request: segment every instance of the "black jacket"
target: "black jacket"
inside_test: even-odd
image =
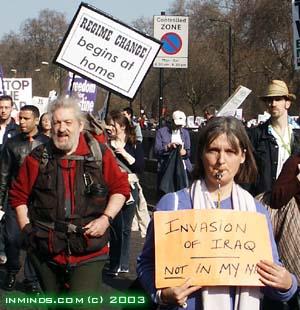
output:
[[[264,123],[254,128],[248,129],[248,135],[253,146],[254,150],[254,154],[256,162],[258,169],[258,177],[256,182],[248,187],[246,186],[250,193],[255,196],[263,192],[271,190],[272,186],[276,179],[277,166],[278,160],[278,146],[276,140],[274,136],[268,132],[268,127],[270,123],[270,119]],[[291,144],[292,154],[300,151],[300,129],[293,129],[292,139]]]
[[[162,166],[160,171],[161,175],[159,189],[164,193],[168,193],[177,191],[184,188],[188,186],[187,178],[179,148],[171,150],[168,160],[164,162]]]
[[[14,119],[12,117],[11,120],[8,124],[5,129],[5,132],[3,137],[2,144],[0,144],[0,150],[1,152],[3,148],[8,139],[12,138],[13,137],[19,133],[19,126],[16,124]]]
[[[13,139],[9,139],[3,148],[0,158],[0,206],[3,206],[6,193],[10,186],[11,182],[15,179],[18,174],[20,168],[25,158],[35,147],[48,141],[49,137],[39,133],[33,136],[33,142],[29,141],[27,135],[22,133],[18,133]]]

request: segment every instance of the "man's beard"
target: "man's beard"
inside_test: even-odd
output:
[[[58,137],[60,137],[56,134],[53,135],[53,140],[54,144],[57,148],[58,149],[67,153],[72,150],[72,149],[77,141],[78,141],[75,136],[76,135],[68,135],[68,138],[66,142],[64,142],[58,141]]]

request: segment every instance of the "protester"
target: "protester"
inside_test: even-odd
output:
[[[205,119],[205,123],[213,117],[214,117],[216,113],[216,109],[214,105],[212,104],[206,104],[208,105],[204,106],[203,110],[203,114]]]
[[[135,209],[135,214],[132,222],[132,226],[131,230],[134,231],[140,231],[143,238],[145,237],[147,228],[150,221],[150,216],[148,212],[147,203],[143,193],[143,189],[138,182],[138,189],[139,195],[138,200],[138,204]],[[143,139],[141,128],[139,124],[133,120],[133,111],[131,107],[126,107],[128,108],[124,108],[122,113],[126,116],[133,127],[135,128],[136,140],[142,143]]]
[[[300,133],[299,129],[293,129],[293,126],[288,123],[288,111],[291,105],[291,102],[296,99],[295,95],[290,93],[285,82],[280,80],[273,80],[268,86],[265,92],[261,98],[266,104],[268,111],[271,115],[269,119],[264,123],[248,130],[249,137],[254,149],[254,154],[259,173],[256,181],[247,188],[253,195],[257,195],[263,192],[270,191],[273,184],[279,175],[284,163],[290,155],[300,150]]]
[[[300,277],[300,263],[299,258],[300,252],[299,248],[300,238],[299,234],[300,224],[300,153],[298,153],[293,155],[285,162],[278,178],[275,182],[272,189],[270,202],[267,199],[269,195],[265,194],[262,201],[268,206],[271,213],[274,224],[274,231],[277,245],[279,250],[280,258],[289,269],[289,270],[295,274],[298,282],[298,292],[285,306],[281,303],[270,300],[266,300],[267,306],[263,309],[278,310],[284,309],[286,310],[299,309],[299,303],[300,297],[299,293]]]
[[[175,310],[184,307],[189,310],[201,309],[206,310],[218,309],[227,310],[240,310],[247,309],[260,310],[260,301],[259,296],[261,292],[275,299],[286,301],[291,298],[297,289],[296,280],[279,262],[277,251],[268,214],[265,208],[246,191],[241,188],[238,183],[254,180],[257,170],[251,149],[251,145],[244,128],[240,121],[232,117],[215,117],[209,121],[206,127],[201,131],[198,144],[198,159],[195,165],[193,176],[194,180],[192,186],[174,193],[167,194],[160,200],[157,206],[157,211],[171,211],[175,209],[215,209],[219,207],[223,209],[232,209],[237,211],[256,212],[264,215],[268,222],[274,262],[263,260],[257,263],[257,270],[261,281],[266,287],[210,287],[190,286],[190,279],[183,281],[183,285],[176,287],[167,287],[156,291],[155,284],[154,232],[153,221],[149,226],[145,244],[142,253],[137,260],[137,272],[141,284],[155,302]]]
[[[120,212],[113,222],[113,227],[110,244],[110,266],[107,274],[116,276],[120,273],[129,273],[129,264],[131,232],[132,221],[138,204],[138,197],[139,193],[138,185],[139,181],[137,175],[144,167],[144,155],[142,146],[140,142],[136,140],[135,128],[131,125],[127,117],[123,115],[120,111],[111,111],[106,120],[109,136],[109,144],[115,154],[119,164],[120,168],[128,173],[128,178],[131,188],[131,199],[126,201]]]
[[[15,121],[11,116],[12,111],[13,107],[13,100],[11,96],[7,95],[2,95],[4,96],[0,96],[0,148],[2,149],[4,144],[7,140],[8,139],[14,136],[18,133],[19,133],[19,129],[18,126]]]
[[[43,113],[40,118],[39,125],[38,127],[40,132],[45,135],[49,137],[51,136],[51,121],[50,117],[48,113]]]
[[[5,198],[8,190],[11,184],[18,174],[20,168],[26,156],[37,146],[48,141],[49,138],[39,133],[37,127],[39,120],[39,109],[32,105],[25,105],[20,110],[19,116],[20,128],[21,133],[20,133],[7,141],[2,151],[0,159],[0,204],[1,206],[5,205]],[[20,241],[21,234],[16,220],[16,216],[14,211],[8,203],[5,212],[5,237],[7,261],[6,266],[8,272],[4,284],[4,289],[9,290],[14,289],[16,282],[16,275],[20,269],[20,252],[21,248]],[[38,292],[38,286],[36,276],[30,267],[30,263],[26,259],[24,268],[25,278],[24,283],[28,292]]]
[[[147,129],[148,127],[148,119],[145,113],[142,113],[140,117],[139,118],[139,124],[142,130],[143,129]]]
[[[123,109],[123,113],[128,119],[132,126],[134,126],[136,135],[136,140],[140,142],[144,141],[143,140],[143,138],[140,124],[134,121],[133,118],[133,111],[131,107],[127,107]]]
[[[88,133],[83,134],[84,120],[79,104],[73,97],[62,97],[52,102],[49,109],[52,123],[52,139],[45,145],[37,147],[25,160],[16,179],[12,184],[10,192],[10,201],[12,206],[16,211],[19,225],[23,233],[28,253],[38,274],[42,288],[45,292],[59,293],[66,289],[72,292],[80,292],[97,293],[101,292],[101,272],[108,255],[109,226],[129,196],[129,187],[126,174],[121,172],[111,151],[104,145],[100,144]]]
[[[158,187],[161,192],[167,193],[173,188],[177,190],[188,185],[188,174],[192,171],[192,166],[189,158],[190,156],[190,136],[187,129],[183,128],[186,124],[186,115],[181,111],[178,110],[173,112],[171,124],[161,128],[156,133],[154,150],[158,160]],[[165,175],[168,168],[172,167],[169,161],[171,157],[178,163],[183,165],[183,171],[175,164],[173,171],[168,171],[168,175],[166,179],[167,185],[163,182],[163,176]],[[180,172],[180,176],[175,178],[172,174],[176,172]],[[172,184],[179,179],[183,179],[180,184]],[[182,160],[176,161],[175,155],[178,155]],[[176,149],[179,154],[175,154]]]
[[[18,125],[16,124],[15,120],[11,117],[11,113],[13,108],[13,101],[12,97],[7,95],[2,95],[4,96],[0,96],[0,151],[2,151],[4,145],[7,139],[11,138],[16,135],[19,131]],[[4,228],[3,219],[0,223],[0,264],[6,264],[7,258],[5,252]],[[4,199],[3,205],[3,209],[7,208],[6,207],[6,199]]]

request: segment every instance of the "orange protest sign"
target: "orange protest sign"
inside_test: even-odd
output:
[[[156,288],[171,287],[183,284],[186,278],[191,278],[194,285],[216,286],[220,285],[255,286],[263,286],[256,271],[256,264],[262,259],[273,261],[269,233],[266,218],[263,214],[252,212],[242,212],[230,210],[211,209],[207,210],[194,210],[160,211],[154,213],[155,241],[155,276]]]

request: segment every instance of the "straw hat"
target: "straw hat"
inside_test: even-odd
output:
[[[296,100],[296,96],[294,94],[290,93],[289,92],[288,88],[285,82],[280,80],[272,80],[268,86],[263,96],[260,96],[261,99],[266,99],[269,97],[278,97],[282,96],[286,97],[290,100]]]

